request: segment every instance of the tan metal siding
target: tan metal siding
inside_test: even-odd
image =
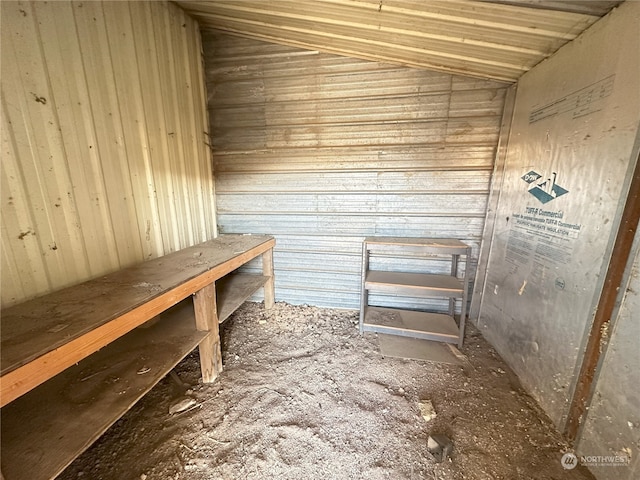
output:
[[[271,233],[278,239],[275,254],[277,298],[291,302],[354,308],[358,307],[361,242],[364,236],[376,235],[457,237],[472,244],[476,255],[483,225],[491,172],[504,101],[505,85],[498,82],[479,80],[308,51],[210,32],[203,32],[216,182],[218,221],[222,232]],[[406,270],[425,267],[414,259],[404,259]]]
[[[1,2],[2,58],[1,100],[2,120],[2,306],[7,305],[211,238],[216,234],[213,184],[209,150],[205,144],[207,127],[200,38],[197,23],[172,4],[160,2]]]

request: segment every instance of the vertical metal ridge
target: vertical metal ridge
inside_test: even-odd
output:
[[[1,107],[2,111],[2,255],[2,307],[214,237],[216,230],[215,213],[211,200],[213,196],[210,155],[204,144],[206,118],[202,111],[205,101],[197,23],[172,3],[118,2],[0,2],[2,49]]]

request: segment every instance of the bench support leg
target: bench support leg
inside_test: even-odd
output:
[[[199,344],[200,361],[203,381],[205,383],[212,383],[222,371],[222,365],[221,348],[219,332],[219,325],[217,313],[215,285],[213,282],[195,293],[193,298],[195,314],[196,328],[201,331],[209,331],[209,335]]]
[[[269,249],[262,254],[262,261],[263,275],[269,277],[269,278],[264,287],[264,301],[265,309],[269,309],[273,307],[275,303],[275,282],[273,260],[273,249]]]

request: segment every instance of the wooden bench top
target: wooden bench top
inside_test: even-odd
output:
[[[275,243],[273,237],[262,235],[222,235],[216,239],[157,258],[2,310],[1,315],[0,345],[1,405],[5,405],[48,379],[96,351],[172,306],[273,247]]]

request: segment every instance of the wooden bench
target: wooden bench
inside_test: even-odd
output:
[[[1,312],[0,348],[1,451],[1,470],[5,480],[34,480],[54,478],[128,410],[179,362],[197,346],[199,350],[203,382],[213,382],[222,369],[218,325],[260,288],[264,288],[265,308],[273,307],[274,301],[273,251],[275,241],[272,237],[254,235],[224,235],[215,239],[6,309]],[[240,274],[235,270],[258,256],[262,256],[262,274]],[[184,300],[192,295],[193,302]]]

